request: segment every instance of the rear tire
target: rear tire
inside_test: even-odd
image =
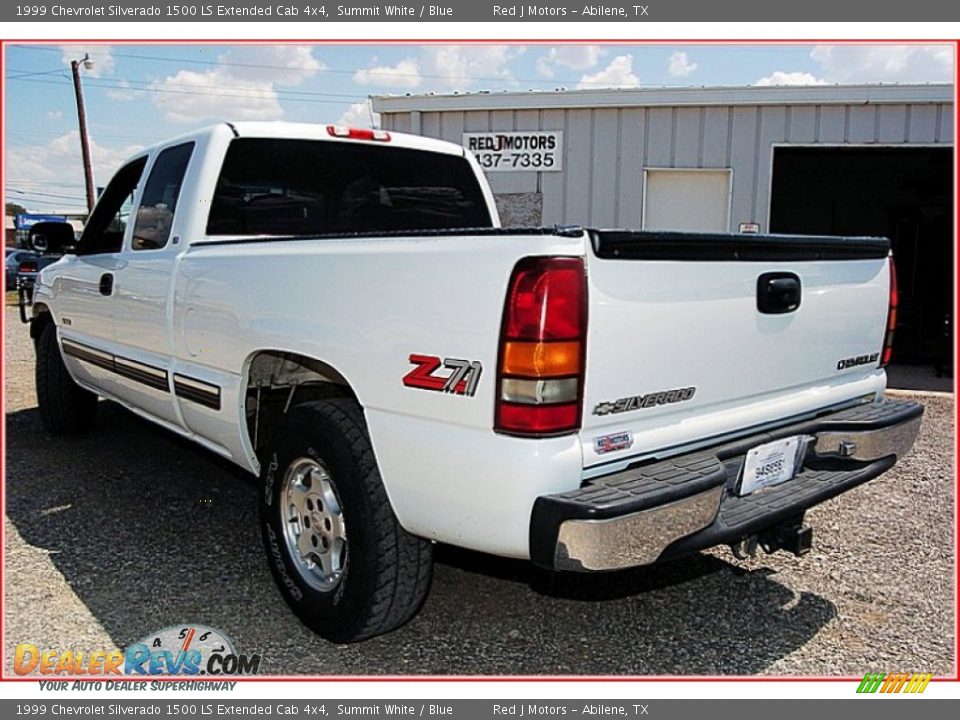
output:
[[[57,338],[57,331],[53,322],[48,322],[41,332],[36,344],[35,384],[40,415],[44,429],[54,435],[78,434],[92,429],[96,423],[98,408],[98,397],[75,383],[65,366]]]
[[[427,596],[432,572],[432,544],[407,533],[400,525],[385,493],[360,406],[345,397],[301,403],[289,411],[262,458],[260,505],[261,531],[269,565],[284,599],[301,621],[321,636],[338,643],[354,642],[397,629],[415,614]]]

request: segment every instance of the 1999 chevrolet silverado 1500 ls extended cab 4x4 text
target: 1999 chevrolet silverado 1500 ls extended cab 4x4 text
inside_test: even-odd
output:
[[[492,194],[473,156],[458,146],[415,136],[321,125],[240,123],[220,125],[146,149],[123,166],[109,183],[76,245],[39,275],[31,314],[40,411],[47,430],[60,434],[92,427],[99,397],[109,398],[259,475],[260,516],[267,561],[286,602],[307,625],[333,641],[354,641],[394,629],[415,614],[428,591],[434,541],[532,562],[555,571],[604,571],[653,563],[719,544],[805,551],[810,545],[804,510],[882,474],[913,446],[923,407],[883,396],[897,301],[887,239],[706,234],[608,230],[500,228]]]

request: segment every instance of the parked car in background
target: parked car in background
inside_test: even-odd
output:
[[[62,254],[48,254],[42,255],[35,253],[20,261],[15,271],[15,281],[13,285],[8,284],[9,289],[23,290],[28,302],[32,302],[33,289],[37,275],[42,269],[62,258]]]
[[[5,281],[7,291],[11,291],[16,289],[16,281],[17,273],[20,263],[26,260],[33,258],[38,257],[39,253],[32,249],[10,248],[6,248],[5,257]]]
[[[26,322],[26,309],[32,304],[34,287],[40,271],[61,259],[66,252],[73,252],[75,245],[76,235],[70,223],[44,221],[34,224],[29,230],[29,240],[32,254],[22,259],[15,267],[15,273],[12,284],[8,279],[8,288],[17,290],[21,319]]]

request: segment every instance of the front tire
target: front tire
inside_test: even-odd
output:
[[[399,524],[384,490],[360,407],[351,399],[337,398],[303,403],[290,410],[263,458],[261,473],[260,514],[262,535],[270,569],[286,602],[305,625],[327,639],[341,643],[358,641],[396,629],[416,614],[428,591],[432,569],[432,544],[407,533]]]
[[[56,326],[49,321],[41,332],[36,344],[35,384],[41,420],[45,431],[55,435],[79,434],[93,428],[97,422],[98,400],[96,395],[76,384],[65,366],[57,338]]]

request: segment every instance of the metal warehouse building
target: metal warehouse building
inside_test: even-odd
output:
[[[375,97],[372,109],[382,115],[382,128],[444,139],[472,149],[487,172],[505,225],[575,224],[598,227],[889,236],[897,254],[902,307],[897,351],[899,360],[939,359],[952,299],[954,90],[951,84],[777,87],[731,87],[488,93]]]

